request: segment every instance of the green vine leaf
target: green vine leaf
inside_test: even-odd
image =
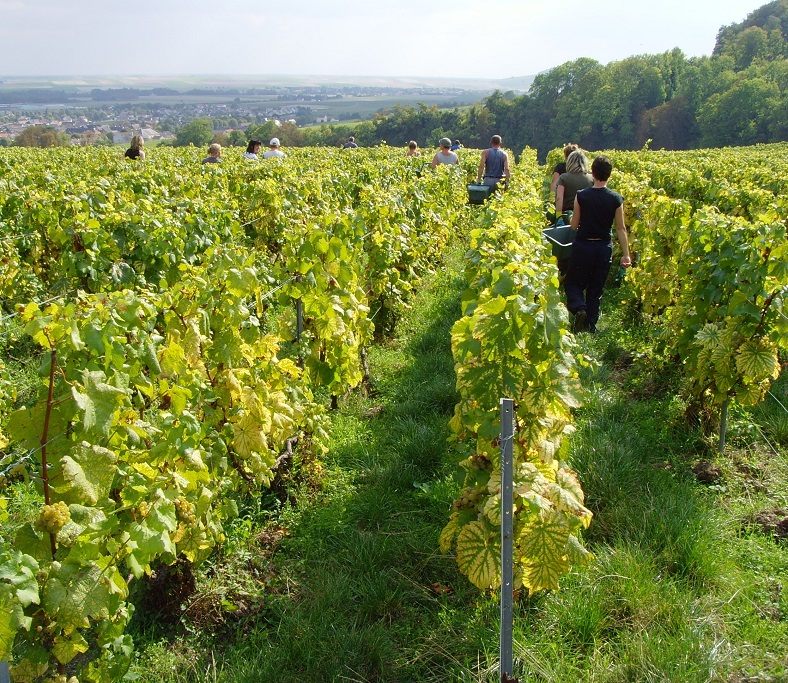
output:
[[[76,387],[72,388],[72,394],[78,406],[83,412],[83,426],[86,431],[90,431],[95,428],[101,434],[108,436],[113,422],[114,413],[125,401],[127,394],[125,390],[113,386],[107,383],[105,373],[101,371],[90,371],[85,369],[82,376],[85,393],[79,392]]]
[[[52,647],[52,652],[61,664],[67,664],[75,657],[79,654],[86,652],[89,648],[89,644],[77,630],[68,636],[61,635],[57,636]]]
[[[82,442],[75,447],[71,456],[65,456],[61,459],[62,475],[68,486],[62,486],[55,488],[61,495],[63,500],[68,503],[79,503],[95,506],[98,502],[107,498],[117,470],[117,455],[108,449],[86,442]]]
[[[89,627],[91,619],[95,620],[106,619],[117,610],[120,600],[110,586],[111,582],[99,565],[94,563],[84,566],[71,562],[65,562],[59,567],[53,564],[43,591],[41,604],[51,618],[55,619],[67,636],[73,633],[76,629]]]

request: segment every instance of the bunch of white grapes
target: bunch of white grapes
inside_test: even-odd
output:
[[[53,534],[57,534],[70,519],[70,513],[67,505],[63,501],[59,501],[52,505],[44,505],[34,525],[37,531]]]
[[[196,521],[195,506],[184,498],[181,497],[174,500],[174,504],[176,509],[176,514],[181,521],[188,525],[192,525]]]
[[[457,511],[465,509],[471,509],[476,508],[481,498],[482,491],[475,487],[467,487],[461,491],[460,496],[453,502],[453,509]]]
[[[469,467],[471,470],[484,471],[488,470],[492,464],[489,458],[482,454],[477,453],[471,456],[468,460]]]

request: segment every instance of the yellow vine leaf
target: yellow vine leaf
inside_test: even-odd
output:
[[[500,531],[491,525],[480,521],[468,523],[461,531],[457,539],[457,560],[460,570],[467,575],[470,581],[480,589],[493,588],[500,580]]]
[[[521,531],[518,539],[523,563],[525,567],[523,582],[532,594],[541,589],[557,590],[560,577],[568,571],[569,565],[566,552],[570,534],[568,525],[561,512],[543,514],[527,523]]]
[[[459,522],[460,512],[452,512],[449,518],[449,523],[444,527],[439,540],[440,548],[442,553],[446,553],[450,550],[454,540],[462,527]]]
[[[249,458],[253,452],[258,452],[265,448],[265,436],[262,430],[263,425],[252,415],[244,415],[239,422],[233,424],[234,437],[233,440],[233,446],[240,457],[245,458]]]
[[[736,362],[738,371],[749,380],[756,382],[769,378],[776,379],[779,375],[780,367],[776,347],[765,340],[749,340],[740,347]]]

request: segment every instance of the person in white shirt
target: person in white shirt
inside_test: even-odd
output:
[[[269,150],[264,153],[263,156],[264,159],[273,158],[285,158],[286,154],[280,149],[280,142],[278,138],[275,137],[270,140],[269,145]]]
[[[243,159],[258,160],[258,155],[260,150],[262,146],[262,142],[259,140],[253,140],[255,139],[249,141],[246,152],[243,155]]]
[[[457,154],[449,150],[453,142],[448,138],[442,138],[440,141],[440,150],[435,154],[431,163],[430,167],[434,169],[440,164],[459,164],[459,160]]]

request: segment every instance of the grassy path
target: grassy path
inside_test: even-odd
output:
[[[143,681],[328,682],[340,681],[400,683],[497,680],[498,614],[497,596],[480,594],[457,573],[453,558],[440,555],[437,540],[458,485],[446,438],[456,395],[448,331],[459,314],[459,255],[421,291],[390,343],[369,354],[375,390],[349,397],[335,416],[332,450],[321,468],[302,462],[302,483],[283,482],[278,493],[249,506],[225,555],[200,578],[200,592],[185,613],[191,632],[179,634],[139,618],[135,637],[142,649],[137,671]],[[515,616],[515,653],[522,681],[726,683],[788,681],[788,544],[764,526],[761,512],[788,515],[788,463],[778,407],[771,417],[740,412],[733,417],[730,450],[720,458],[683,418],[684,406],[677,393],[680,378],[651,360],[652,331],[631,322],[611,291],[599,335],[580,337],[580,351],[594,362],[582,372],[589,403],[577,414],[578,431],[566,447],[566,456],[579,473],[595,518],[587,537],[598,560],[591,568],[568,576],[560,593],[519,600]],[[786,381],[774,388],[774,397],[788,406]],[[699,482],[700,471],[719,474]]]
[[[497,601],[481,595],[458,574],[454,560],[439,553],[437,540],[458,485],[447,444],[448,424],[456,400],[449,330],[458,316],[463,283],[455,274],[461,267],[456,262],[422,289],[408,314],[400,321],[393,341],[369,352],[373,389],[349,397],[334,418],[332,449],[318,477],[322,489],[294,488],[287,495],[299,504],[272,511],[273,528],[286,529],[286,538],[276,539],[276,552],[266,548],[263,573],[270,576],[269,590],[256,597],[263,603],[253,618],[239,620],[229,636],[226,623],[219,640],[204,632],[173,647],[171,642],[153,627],[142,636],[154,642],[142,656],[144,680],[203,680],[206,675],[229,681],[439,681],[453,671],[451,680],[476,680],[471,671],[477,667],[480,641],[491,647],[490,658],[497,657]],[[214,583],[232,593],[225,568]],[[221,661],[205,653],[213,648],[222,650]],[[265,511],[257,511],[258,521],[266,519]]]

